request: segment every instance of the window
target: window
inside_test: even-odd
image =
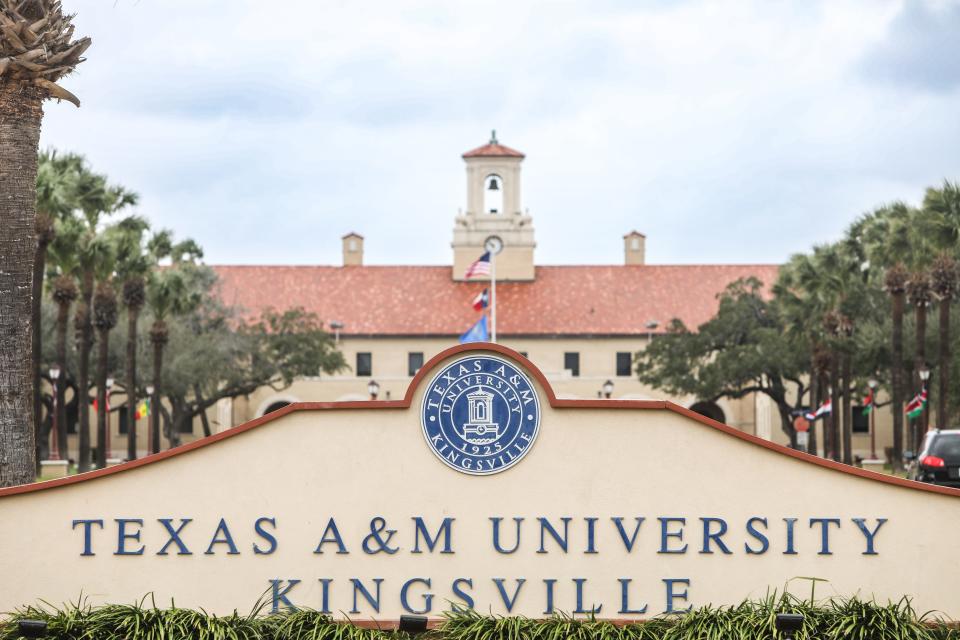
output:
[[[852,419],[851,423],[852,427],[852,433],[869,433],[869,424],[870,416],[863,414],[863,406],[852,406]]]
[[[570,370],[573,377],[579,377],[580,373],[580,369],[579,352],[564,352],[564,369]]]
[[[632,354],[629,352],[617,352],[616,357],[616,376],[631,376],[632,360]]]
[[[128,433],[128,421],[129,413],[126,406],[121,406],[118,411],[118,432],[120,435],[124,435]]]
[[[368,377],[372,375],[372,354],[369,352],[357,352],[356,357],[356,375],[359,377]]]
[[[631,240],[631,246],[632,250],[639,250],[640,248],[640,241],[638,237],[633,237]]]
[[[416,375],[419,370],[423,367],[424,361],[424,356],[423,352],[408,352],[408,375],[412,377]]]

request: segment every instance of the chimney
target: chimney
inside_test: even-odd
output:
[[[645,265],[645,235],[639,232],[634,230],[624,236],[624,255],[625,265]]]
[[[363,236],[354,232],[350,232],[342,237],[343,266],[362,266],[363,262]]]

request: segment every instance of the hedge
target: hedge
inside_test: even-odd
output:
[[[705,606],[680,615],[658,616],[642,622],[622,624],[587,618],[575,618],[560,614],[542,620],[518,616],[491,616],[472,611],[448,612],[437,627],[419,637],[423,640],[745,640],[779,638],[773,624],[777,613],[803,613],[806,625],[796,638],[828,640],[960,640],[960,629],[933,613],[917,614],[908,598],[884,604],[857,598],[835,598],[813,603],[788,595],[772,595],[760,600],[746,600],[738,605],[726,607]],[[92,606],[81,603],[56,608],[47,604],[23,607],[0,618],[0,640],[19,639],[16,622],[20,619],[39,619],[48,622],[48,638],[64,640],[409,640],[407,635],[396,631],[366,628],[339,621],[316,611],[303,609],[261,616],[262,604],[248,614],[234,613],[222,616],[176,607],[160,608],[145,599],[136,604]]]

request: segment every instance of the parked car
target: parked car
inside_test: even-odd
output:
[[[960,488],[960,430],[934,430],[927,433],[920,453],[911,464],[907,474],[909,478],[920,481],[945,486]]]

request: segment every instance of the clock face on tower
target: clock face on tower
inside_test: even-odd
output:
[[[503,247],[503,241],[497,236],[491,236],[485,240],[484,246],[485,250],[495,255],[500,253]]]

